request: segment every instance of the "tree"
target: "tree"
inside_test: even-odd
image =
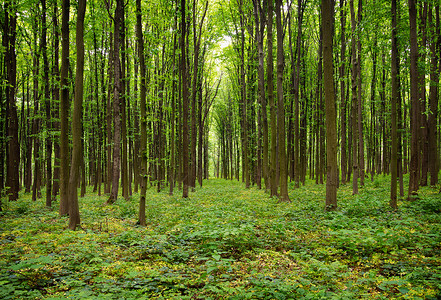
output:
[[[113,19],[114,25],[114,34],[113,39],[114,43],[113,54],[113,68],[114,76],[113,99],[113,114],[114,134],[113,139],[112,176],[112,186],[111,193],[107,201],[108,204],[112,204],[116,201],[118,194],[119,181],[120,177],[121,155],[120,151],[121,149],[121,94],[122,89],[121,82],[121,66],[120,57],[121,29],[124,11],[123,2],[122,0],[117,0]]]
[[[432,12],[429,15],[429,25],[432,29],[430,34],[431,38],[430,48],[431,56],[430,79],[429,102],[428,129],[428,135],[429,167],[430,177],[431,175],[430,185],[434,185],[438,183],[439,164],[437,124],[438,116],[438,103],[439,87],[438,82],[439,84],[440,58],[439,52],[441,48],[440,23],[439,3],[435,7],[435,28],[434,28]]]
[[[182,94],[182,115],[183,119],[182,134],[182,166],[183,194],[183,198],[188,198],[189,177],[188,144],[188,88],[187,84],[186,57],[186,5],[185,0],[181,0],[181,34],[180,38],[181,50],[181,62],[180,62]]]
[[[288,176],[287,171],[287,167],[285,143],[285,115],[283,91],[283,75],[284,65],[283,42],[284,33],[282,27],[281,5],[282,5],[281,0],[276,0],[276,10],[275,8],[276,16],[277,40],[277,100],[278,112],[277,117],[278,129],[278,140],[279,144],[278,155],[278,159],[280,171],[280,192],[279,201],[284,202],[291,202],[288,195],[287,178]]]
[[[141,0],[136,0],[136,30],[139,62],[140,68],[140,101],[141,123],[141,127],[140,148],[139,155],[141,160],[140,171],[140,200],[138,221],[141,226],[145,226],[146,224],[145,214],[146,194],[147,180],[146,176],[147,166],[147,159],[146,146],[147,142],[146,97],[146,71],[144,55],[144,42],[142,32],[142,21]]]
[[[60,83],[61,89],[60,112],[60,205],[59,214],[62,216],[68,214],[69,208],[68,195],[69,173],[69,150],[68,127],[69,103],[68,68],[69,70],[69,20],[70,0],[62,0],[62,26],[61,30],[62,36],[61,73]]]
[[[83,83],[84,63],[84,21],[86,6],[86,0],[79,0],[78,5],[78,9],[76,23],[76,47],[77,53],[76,68],[75,89],[74,108],[72,118],[72,139],[73,143],[71,169],[69,179],[69,229],[74,230],[80,223],[80,219],[78,199],[78,193],[79,171],[82,158],[81,159],[82,149],[82,143],[81,139],[82,131],[81,127],[82,123]]]
[[[398,159],[397,161],[398,156],[397,152],[398,148],[397,141],[398,138],[397,133],[397,111],[398,89],[398,78],[397,74],[399,66],[398,63],[397,30],[397,5],[396,0],[392,0],[391,4],[392,26],[392,34],[391,38],[392,42],[391,49],[391,91],[392,95],[391,100],[391,146],[392,146],[391,153],[391,184],[390,205],[393,209],[397,209],[397,185]]]
[[[276,114],[276,110],[274,96],[273,69],[273,28],[273,0],[268,0],[267,7],[268,24],[267,29],[267,49],[268,53],[267,58],[267,80],[268,100],[270,107],[270,116],[271,138],[271,145],[270,152],[271,154],[269,168],[270,188],[270,192],[271,196],[277,196],[278,187],[277,182],[277,175],[276,171],[277,159],[277,135]]]
[[[5,61],[7,73],[7,82],[6,89],[7,105],[6,109],[7,113],[7,135],[8,139],[7,164],[7,182],[9,201],[14,201],[18,199],[19,185],[19,167],[20,155],[18,135],[18,120],[15,94],[17,85],[16,78],[17,67],[16,62],[16,52],[15,54],[17,16],[16,13],[16,2],[11,0],[5,2],[4,37],[6,49],[5,57]]]
[[[418,141],[419,119],[419,109],[418,86],[418,69],[417,65],[418,61],[417,27],[416,23],[417,17],[416,4],[416,0],[408,0],[409,9],[410,41],[410,90],[411,112],[410,120],[411,134],[411,141],[410,150],[411,154],[409,170],[410,175],[409,180],[408,198],[413,199],[417,193],[419,186],[418,173],[419,175],[419,148]]]
[[[351,44],[351,80],[352,102],[351,116],[352,122],[352,155],[353,177],[352,185],[353,189],[353,194],[358,194],[359,161],[358,158],[358,127],[357,123],[358,119],[358,112],[357,89],[357,78],[358,74],[356,44],[356,24],[353,0],[350,0],[351,26],[352,33]]]
[[[52,194],[52,140],[51,131],[52,127],[51,116],[51,104],[50,93],[49,70],[49,65],[47,51],[47,32],[46,15],[47,13],[46,0],[42,0],[42,30],[41,45],[43,56],[43,64],[44,72],[43,70],[44,82],[44,96],[46,119],[46,126],[48,133],[46,139],[46,206],[51,208]]]
[[[337,206],[337,191],[338,179],[337,156],[337,140],[336,117],[336,108],[333,71],[333,54],[332,47],[333,43],[334,9],[334,0],[322,0],[322,4],[321,11],[322,15],[323,37],[323,54],[324,76],[325,105],[326,117],[326,142],[327,152],[326,156],[327,160],[326,202],[326,210],[336,210]]]

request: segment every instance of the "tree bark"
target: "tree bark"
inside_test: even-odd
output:
[[[19,185],[19,173],[20,149],[18,135],[18,121],[17,108],[15,98],[15,93],[17,85],[16,80],[16,55],[15,53],[17,16],[15,10],[15,1],[6,1],[5,4],[5,24],[4,22],[6,36],[2,36],[7,42],[7,46],[5,56],[5,61],[7,73],[7,83],[6,87],[7,105],[7,141],[8,145],[7,160],[7,178],[8,188],[7,192],[9,197],[9,201],[14,201],[18,199]]]
[[[346,14],[344,6],[345,6],[345,0],[340,0],[340,25],[341,23],[340,36],[341,34],[340,41],[341,49],[340,56],[341,64],[339,68],[340,84],[340,115],[341,147],[341,180],[342,184],[346,184],[347,172],[347,144],[346,140],[347,135],[346,118],[347,107],[345,94],[346,92],[346,84],[345,80],[346,72],[346,39],[345,34],[346,30]]]
[[[47,42],[46,38],[47,34],[46,13],[47,13],[46,0],[41,0],[42,8],[42,34],[41,41],[42,45],[43,63],[44,90],[44,96],[46,119],[46,128],[48,133],[46,139],[46,206],[51,208],[52,194],[52,136],[51,107],[50,91],[49,72],[49,64],[47,54]]]
[[[121,93],[122,89],[121,82],[121,73],[120,50],[121,33],[120,33],[123,16],[123,0],[117,0],[114,16],[114,54],[113,52],[114,59],[113,63],[114,69],[114,83],[113,92],[114,96],[113,103],[113,121],[114,125],[113,154],[112,161],[113,159],[112,172],[112,187],[110,196],[107,201],[108,204],[113,204],[116,200],[118,195],[121,161],[121,109]]]
[[[60,122],[58,121],[60,113],[59,112],[60,89],[59,85],[60,83],[59,60],[59,38],[58,15],[58,1],[54,0],[53,13],[52,21],[54,29],[54,58],[53,69],[52,74],[54,82],[53,87],[53,98],[55,102],[53,113],[53,117],[55,120],[53,126],[54,131],[58,131],[60,128]],[[60,141],[58,137],[54,137],[54,164],[53,181],[52,196],[52,200],[55,200],[59,192],[60,186]]]
[[[431,53],[431,75],[430,82],[431,80],[429,95],[429,108],[430,112],[428,116],[428,139],[430,183],[432,186],[438,183],[439,164],[438,145],[437,123],[438,117],[438,103],[439,85],[438,87],[439,79],[439,69],[440,59],[439,54],[441,42],[440,29],[439,4],[437,4],[435,8],[435,29],[433,29],[433,21],[432,12],[430,12],[429,19],[430,26],[432,29],[432,38],[430,47]]]
[[[417,32],[417,19],[416,0],[408,0],[409,10],[410,38],[410,59],[411,63],[410,68],[410,95],[411,113],[410,120],[411,140],[410,151],[411,153],[409,169],[410,176],[409,181],[408,198],[413,199],[417,194],[419,187],[418,173],[420,160],[419,157],[418,137],[419,123],[419,108],[418,85],[418,55]]]
[[[61,90],[60,111],[60,205],[59,214],[62,216],[67,215],[69,211],[68,193],[69,175],[69,150],[68,127],[69,105],[69,91],[68,80],[69,58],[69,20],[70,0],[62,0],[62,26],[61,30],[62,36],[61,76],[60,83]]]
[[[82,114],[83,92],[84,51],[84,19],[86,7],[86,0],[78,0],[78,10],[76,22],[76,49],[77,53],[76,62],[76,69],[75,88],[74,109],[72,117],[72,140],[73,144],[71,169],[69,179],[69,229],[74,230],[80,223],[80,219],[78,199],[78,183],[80,175],[79,171],[82,158],[82,142],[81,138],[82,132]]]
[[[146,179],[147,163],[147,155],[146,151],[147,137],[146,102],[146,80],[145,82],[146,71],[144,55],[144,42],[142,32],[142,21],[141,0],[136,0],[136,32],[138,47],[138,54],[140,69],[140,97],[141,127],[140,148],[139,155],[141,164],[139,169],[140,173],[139,175],[140,181],[140,199],[138,221],[141,226],[145,226],[146,224],[145,210],[146,198],[146,189],[147,183]]]
[[[287,170],[285,140],[285,115],[283,91],[283,75],[284,65],[283,42],[284,33],[283,32],[281,10],[282,0],[276,0],[276,6],[275,10],[276,16],[277,40],[277,95],[278,117],[277,121],[278,125],[278,140],[279,144],[278,151],[278,159],[280,171],[280,192],[279,201],[284,202],[290,202],[288,193],[287,178],[288,177]]]
[[[398,140],[397,131],[397,103],[399,90],[398,89],[398,81],[399,79],[397,75],[399,63],[398,61],[397,30],[397,11],[396,13],[397,1],[393,0],[391,2],[392,30],[392,34],[391,38],[392,42],[391,49],[391,95],[392,93],[391,102],[391,182],[390,205],[393,209],[397,209],[397,170],[398,172],[397,163],[397,138]]]
[[[273,0],[268,0],[267,7],[268,22],[267,33],[267,81],[268,97],[270,108],[271,146],[271,155],[269,167],[270,189],[270,196],[277,196],[278,188],[277,184],[276,171],[276,166],[277,162],[276,158],[277,144],[276,111],[274,96],[273,69],[273,12]]]
[[[358,179],[359,175],[358,164],[358,144],[358,128],[357,123],[358,119],[357,96],[357,75],[358,66],[357,68],[356,49],[356,24],[353,0],[350,0],[351,22],[352,37],[351,40],[351,55],[352,73],[351,77],[352,93],[352,117],[351,115],[352,123],[352,156],[353,176],[352,187],[353,191],[353,195],[358,194]]]
[[[333,44],[333,38],[334,0],[322,0],[322,9],[323,43],[324,84],[325,98],[326,124],[326,140],[327,152],[326,156],[327,160],[326,202],[325,210],[336,210],[337,206],[337,191],[338,179],[337,156],[337,140],[336,117],[336,109],[333,72],[333,52],[332,48]]]
[[[189,170],[188,151],[188,96],[187,78],[186,63],[186,6],[185,0],[181,0],[181,61],[181,65],[182,95],[182,114],[183,118],[182,135],[182,163],[181,170],[182,168],[183,192],[183,198],[188,198],[189,177],[188,168]]]

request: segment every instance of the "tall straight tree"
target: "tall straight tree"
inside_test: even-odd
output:
[[[188,198],[189,178],[189,165],[188,142],[188,88],[187,83],[186,60],[186,4],[185,0],[181,0],[181,34],[180,38],[181,48],[181,64],[180,68],[181,72],[182,100],[182,118],[183,122],[182,131],[182,164],[181,168],[182,172],[183,190],[183,198]]]
[[[120,48],[121,36],[120,30],[121,28],[124,10],[123,4],[123,0],[117,0],[113,21],[114,23],[114,31],[113,66],[114,76],[113,99],[113,116],[114,130],[113,143],[112,186],[111,192],[107,203],[112,205],[116,200],[118,195],[119,181],[120,177],[121,155],[120,151],[121,147],[121,95],[122,88],[121,77]]]
[[[341,49],[340,56],[341,64],[339,68],[340,84],[340,114],[341,146],[341,181],[343,184],[346,183],[347,171],[347,151],[346,140],[347,135],[346,112],[346,96],[345,98],[346,88],[345,80],[346,72],[346,39],[345,34],[346,30],[346,19],[345,0],[340,0],[340,36],[340,41]]]
[[[42,8],[42,33],[41,42],[43,58],[43,65],[44,87],[44,96],[46,119],[46,128],[48,132],[46,139],[46,206],[51,208],[52,194],[52,139],[51,132],[52,128],[51,115],[50,83],[49,80],[49,65],[47,51],[47,30],[46,17],[47,11],[46,0],[41,0]]]
[[[397,182],[398,160],[397,147],[398,149],[397,140],[398,139],[397,132],[397,110],[398,92],[399,94],[398,85],[399,87],[398,81],[399,79],[397,75],[398,71],[398,50],[397,41],[398,43],[397,34],[397,0],[392,0],[391,3],[392,30],[391,43],[391,103],[391,182],[390,205],[393,209],[397,209]]]
[[[262,166],[261,171],[264,181],[266,190],[269,190],[268,173],[268,132],[267,107],[265,89],[264,59],[264,46],[263,48],[265,25],[265,15],[260,0],[253,0],[254,15],[256,31],[256,41],[258,53],[258,88],[260,109],[259,112],[259,122],[260,128],[258,136],[258,143],[262,143],[262,147],[258,146],[258,151],[262,150],[261,160],[258,153],[258,163]]]
[[[76,62],[76,70],[75,87],[74,108],[72,118],[72,140],[73,144],[72,155],[72,159],[69,180],[69,229],[74,230],[80,223],[80,219],[78,199],[78,184],[80,175],[79,172],[80,166],[82,159],[82,138],[81,140],[82,130],[83,78],[84,66],[84,21],[86,6],[86,0],[78,0],[78,9],[76,23],[76,49],[77,53]]]
[[[146,178],[147,174],[147,155],[146,151],[147,139],[147,131],[146,108],[146,80],[145,82],[146,71],[144,55],[144,42],[142,32],[142,21],[141,0],[136,0],[136,30],[139,62],[140,72],[140,102],[141,122],[141,126],[140,149],[139,154],[141,161],[139,178],[141,191],[140,192],[140,200],[138,221],[141,226],[145,226],[146,224],[145,212],[146,198],[146,192],[147,182]],[[134,175],[138,177],[138,174]]]
[[[363,186],[364,184],[365,169],[364,152],[363,122],[363,107],[362,88],[361,65],[362,61],[361,44],[361,37],[362,13],[362,0],[358,0],[358,6],[357,43],[357,66],[356,64],[357,72],[357,103],[358,103],[357,107],[358,113],[357,112],[358,121],[357,126],[358,124],[358,157],[359,161],[358,165],[358,169],[360,181],[360,185]]]
[[[277,196],[278,187],[277,184],[276,163],[277,165],[276,157],[277,145],[276,112],[274,96],[273,68],[274,70],[273,61],[273,0],[268,0],[267,7],[268,24],[267,29],[267,50],[268,54],[267,57],[267,81],[268,97],[270,108],[271,144],[271,157],[269,167],[270,189],[270,196]]]
[[[15,1],[10,0],[5,2],[4,34],[3,38],[6,39],[6,48],[5,61],[7,73],[6,98],[7,96],[7,130],[8,144],[7,177],[7,182],[9,198],[9,201],[14,201],[18,199],[19,185],[19,169],[20,153],[18,135],[18,123],[17,108],[15,99],[16,85],[16,72],[17,68],[16,63],[16,53],[15,53],[17,14],[16,13]]]
[[[242,155],[243,161],[242,165],[243,171],[243,180],[245,180],[245,185],[248,189],[250,185],[250,173],[248,151],[248,114],[246,86],[245,55],[245,22],[244,5],[243,0],[238,0],[239,8],[240,30],[240,57],[241,61],[240,64],[239,85],[241,89],[240,92],[240,96],[242,108]]]
[[[59,130],[60,125],[59,120],[59,110],[60,90],[59,83],[60,79],[59,60],[59,38],[58,15],[58,0],[53,0],[53,13],[52,20],[54,31],[54,52],[53,69],[52,73],[54,82],[53,85],[53,92],[52,92],[55,105],[54,112],[53,110],[54,124],[53,129],[55,131]],[[60,180],[60,142],[58,137],[54,137],[54,167],[53,182],[54,180],[52,191],[53,197],[52,195],[53,201],[59,192]]]
[[[278,112],[277,116],[278,130],[278,140],[279,144],[278,153],[278,160],[280,172],[280,190],[279,201],[284,202],[290,202],[288,193],[287,176],[288,178],[287,169],[285,141],[285,115],[283,91],[283,75],[284,65],[283,42],[283,38],[284,34],[282,24],[281,7],[282,5],[281,0],[276,0],[276,5],[275,9],[276,17],[277,41],[277,100]]]
[[[429,17],[430,28],[432,28],[430,49],[431,51],[431,81],[429,95],[429,110],[430,112],[428,116],[428,136],[429,160],[430,184],[434,185],[438,183],[439,164],[438,144],[437,125],[438,115],[439,75],[440,56],[439,54],[441,42],[440,30],[440,26],[439,3],[435,6],[435,29],[433,26],[433,19],[432,12],[430,12]]]
[[[321,15],[322,13],[323,39],[323,48],[324,82],[325,102],[326,124],[327,170],[326,193],[326,210],[335,210],[337,207],[337,193],[338,179],[337,156],[337,139],[336,116],[336,106],[334,86],[333,68],[333,52],[332,48],[333,44],[334,8],[334,0],[322,0]]]
[[[351,62],[352,68],[351,73],[351,82],[352,100],[351,104],[352,134],[352,156],[353,178],[352,185],[353,191],[353,195],[358,194],[358,179],[359,175],[358,154],[358,123],[357,125],[358,117],[357,87],[357,75],[358,69],[357,64],[356,35],[356,24],[354,6],[354,1],[350,0],[351,27],[352,34],[351,41]]]
[[[69,103],[69,90],[68,81],[69,59],[69,20],[70,0],[62,0],[62,26],[61,30],[62,38],[61,74],[60,81],[61,90],[60,111],[60,188],[60,203],[59,214],[62,216],[68,214],[69,209],[68,194],[69,172],[69,150],[68,127]]]
[[[411,199],[416,195],[419,188],[418,174],[420,161],[419,156],[418,134],[419,128],[419,109],[418,86],[418,53],[417,30],[417,19],[416,0],[408,0],[409,11],[410,37],[410,90],[411,112],[410,120],[411,140],[409,174],[410,172],[409,181],[408,198]]]

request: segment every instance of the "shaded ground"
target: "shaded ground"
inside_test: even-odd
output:
[[[102,206],[106,199],[90,193],[79,201],[83,229],[75,232],[67,230],[67,218],[59,218],[57,209],[51,211],[45,208],[42,199],[33,204],[29,195],[23,195],[17,203],[9,203],[5,213],[0,219],[0,299],[257,299],[352,299],[356,298],[377,299],[441,299],[441,198],[436,189],[423,189],[417,203],[399,202],[400,210],[393,213],[388,207],[388,178],[380,177],[362,189],[360,195],[352,197],[349,185],[341,187],[338,193],[340,211],[329,213],[323,212],[325,187],[308,182],[306,186],[295,190],[290,186],[291,204],[277,204],[277,200],[254,188],[245,191],[242,184],[218,179],[209,181],[186,199],[149,190],[147,198],[147,228],[135,226],[138,203],[136,194],[129,203],[120,198],[113,206]]]

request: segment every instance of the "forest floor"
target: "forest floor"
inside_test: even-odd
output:
[[[256,188],[245,189],[242,183],[217,179],[209,180],[187,199],[182,199],[180,190],[175,196],[148,190],[146,211],[148,227],[137,226],[138,196],[134,195],[129,202],[121,198],[113,205],[103,205],[107,198],[90,192],[80,200],[81,229],[71,231],[67,229],[68,218],[58,216],[58,209],[50,210],[44,207],[44,201],[31,202],[30,195],[22,194],[19,201],[7,204],[0,221],[0,299],[355,299],[441,299],[441,197],[438,193],[439,188],[421,188],[419,201],[399,201],[399,210],[395,212],[388,207],[389,178],[380,176],[372,182],[368,180],[358,196],[352,196],[350,185],[342,186],[338,192],[339,210],[335,212],[324,212],[325,186],[308,181],[306,185],[296,190],[290,183],[290,197],[293,203],[277,203],[277,199]]]

